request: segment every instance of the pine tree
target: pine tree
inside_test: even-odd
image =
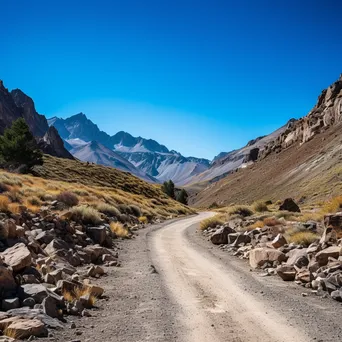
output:
[[[12,167],[16,167],[24,165],[28,168],[38,164],[38,165],[42,164],[42,154],[38,147],[35,139],[29,130],[28,126],[23,118],[20,118],[13,122],[11,127],[6,129],[3,135],[4,136],[0,136],[0,158],[7,166]]]
[[[176,200],[181,203],[187,205],[188,203],[188,196],[187,192],[183,189],[180,190],[182,191],[179,191],[177,195]]]
[[[168,180],[170,181],[165,181],[162,186],[162,191],[168,195],[170,197],[174,199],[175,199],[175,186],[172,180]]]

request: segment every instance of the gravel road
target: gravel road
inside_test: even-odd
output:
[[[342,305],[328,298],[323,299],[311,294],[310,289],[305,289],[294,284],[283,282],[279,277],[263,277],[257,272],[251,272],[247,263],[234,257],[212,245],[197,231],[198,223],[212,213],[202,213],[197,216],[153,226],[140,231],[136,239],[120,242],[122,268],[108,268],[108,275],[97,282],[104,287],[108,298],[98,302],[98,308],[92,312],[93,317],[83,318],[73,318],[77,328],[54,333],[50,341],[106,341],[129,342],[146,341],[215,342],[226,341],[239,342],[260,341],[267,342],[342,341]]]

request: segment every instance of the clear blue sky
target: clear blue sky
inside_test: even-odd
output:
[[[321,90],[337,79],[342,71],[341,17],[342,2],[327,0],[274,1],[162,0],[80,1],[0,0],[1,9],[0,52],[0,77],[8,88],[20,88],[34,99],[38,111],[48,117],[56,115],[66,117],[82,111],[102,129],[111,134],[124,129],[132,134],[154,139],[184,154],[212,158],[219,152],[241,147],[249,140],[278,128],[290,118],[303,116],[312,108]]]

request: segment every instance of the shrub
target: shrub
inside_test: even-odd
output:
[[[124,204],[118,204],[117,207],[122,214],[131,214],[130,207],[129,209],[128,205]]]
[[[214,228],[219,225],[221,225],[224,223],[220,215],[216,215],[216,216],[208,218],[204,220],[200,223],[200,230],[204,230],[208,228]]]
[[[185,205],[189,204],[188,203],[188,193],[183,189],[180,190],[182,191],[179,191],[176,197],[176,200],[181,203]]]
[[[274,226],[279,225],[281,223],[277,218],[273,217],[266,217],[263,221],[264,225],[271,227]]]
[[[7,212],[9,210],[9,206],[10,202],[7,196],[1,195],[0,196],[0,212]]]
[[[35,196],[32,196],[27,198],[27,202],[34,206],[39,206],[41,205],[41,201]]]
[[[322,208],[322,213],[326,214],[331,213],[335,213],[341,210],[342,208],[342,196],[339,196],[332,198],[329,202],[325,203]]]
[[[173,199],[175,199],[175,186],[172,180],[169,180],[164,182],[161,188],[164,193]]]
[[[264,201],[258,201],[254,202],[252,206],[254,210],[254,211],[259,212],[264,212],[268,211],[268,207]]]
[[[6,184],[2,182],[0,182],[0,194],[6,192],[10,190],[9,186]]]
[[[294,234],[286,236],[286,238],[289,243],[293,243],[298,244],[305,246],[309,246],[312,243],[319,239],[319,235],[309,231],[298,231],[300,232],[295,232]]]
[[[138,219],[140,223],[145,224],[149,223],[148,222],[148,218],[145,216],[140,216]]]
[[[241,205],[237,205],[230,207],[228,210],[228,214],[231,215],[239,215],[243,217],[245,217],[253,215],[253,212],[249,206]]]
[[[257,221],[253,224],[248,227],[248,228],[252,229],[259,228],[263,228],[265,225],[264,221],[259,220]]]
[[[14,202],[19,203],[21,202],[21,197],[19,191],[17,189],[13,189],[11,190],[7,193],[6,194],[10,201],[14,203]]]
[[[135,205],[129,205],[130,212],[136,217],[140,217],[141,215],[141,211],[139,207]]]
[[[92,307],[94,306],[96,301],[96,297],[91,293],[91,288],[87,287],[78,287],[73,291],[64,290],[62,294],[63,298],[68,302],[72,303],[84,296],[84,298],[88,298],[87,306]]]
[[[128,228],[127,230],[121,223],[117,222],[113,222],[110,224],[110,228],[113,233],[117,236],[123,238],[127,238],[129,234]]]
[[[96,209],[100,212],[108,216],[113,217],[119,217],[120,215],[120,211],[115,207],[106,203],[100,202],[100,203],[96,205]]]
[[[81,222],[85,224],[92,224],[97,225],[101,223],[102,222],[100,214],[97,210],[93,208],[88,206],[82,205],[83,206],[73,207],[71,210],[71,218],[77,222]]]
[[[79,201],[78,197],[73,193],[72,192],[64,191],[65,192],[61,192],[57,197],[57,199],[58,201],[63,203],[69,207],[72,207],[78,205]]]

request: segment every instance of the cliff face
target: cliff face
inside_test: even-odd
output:
[[[45,116],[37,113],[33,100],[19,89],[15,89],[10,92],[4,86],[2,81],[0,79],[0,134],[3,134],[4,130],[12,125],[12,122],[20,118],[24,118],[31,132],[37,140],[42,151],[51,155],[64,158],[73,158],[71,154],[65,149],[63,142],[56,129],[49,129],[49,126]]]
[[[306,116],[298,120],[291,120],[288,124],[287,129],[272,142],[267,145],[259,157],[262,159],[273,152],[278,152],[294,144],[303,144],[311,140],[316,135],[323,132],[332,126],[339,124],[342,120],[342,73],[340,78],[321,93],[315,106]]]

